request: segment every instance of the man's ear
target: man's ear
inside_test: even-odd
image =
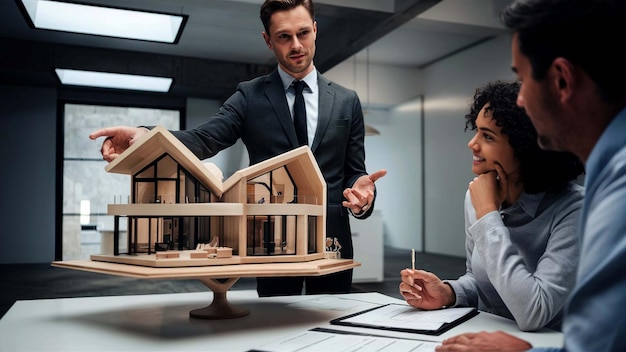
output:
[[[571,98],[575,84],[576,84],[574,67],[571,62],[564,58],[559,57],[554,60],[550,69],[551,72],[550,77],[554,85],[555,91],[558,92],[559,99],[563,102]]]
[[[271,41],[270,40],[270,36],[264,31],[263,30],[262,35],[264,40],[266,44],[269,49],[272,49]]]

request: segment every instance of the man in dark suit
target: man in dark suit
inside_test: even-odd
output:
[[[212,157],[241,138],[248,150],[251,165],[298,147],[306,142],[311,149],[327,184],[327,237],[335,238],[342,258],[353,259],[353,248],[349,220],[350,213],[363,220],[372,213],[375,196],[375,181],[387,173],[383,169],[368,176],[365,165],[363,113],[357,93],[328,80],[316,71],[313,61],[317,31],[312,0],[266,0],[259,11],[264,27],[263,37],[268,48],[273,51],[278,62],[278,68],[270,74],[239,84],[234,94],[225,102],[217,113],[200,126],[189,130],[171,132],[178,138],[200,159]],[[306,294],[329,293],[349,293],[352,281],[352,269],[319,277],[282,277],[257,279],[258,296],[302,294],[304,284]],[[101,151],[104,159],[110,161],[130,146],[134,141],[147,132],[147,128],[112,127],[98,130],[89,135],[92,140],[105,135]],[[306,82],[303,93],[306,115],[306,141],[298,142],[293,116],[296,94],[293,84],[296,80]]]

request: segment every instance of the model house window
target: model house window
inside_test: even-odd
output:
[[[107,162],[103,160],[100,151],[103,138],[93,141],[88,138],[89,134],[99,128],[120,125],[134,126],[149,125],[161,125],[170,130],[180,130],[181,112],[177,110],[89,105],[65,103],[62,107],[63,111],[64,144],[63,151],[63,244],[63,260],[88,259],[91,254],[105,253],[112,249],[113,217],[107,215],[107,204],[127,202],[131,192],[129,188],[130,180],[128,175],[121,175],[105,172]],[[126,244],[121,240],[121,247]]]

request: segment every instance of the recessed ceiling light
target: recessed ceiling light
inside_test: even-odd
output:
[[[86,86],[91,87],[120,89],[137,90],[157,92],[168,92],[174,79],[170,78],[147,76],[113,73],[90,71],[67,69],[54,69],[57,75],[62,84],[67,85]]]
[[[71,32],[130,39],[170,43],[178,42],[184,24],[189,16],[185,15],[178,15],[131,10],[78,3],[47,0],[16,0],[25,14],[31,26],[35,28]]]

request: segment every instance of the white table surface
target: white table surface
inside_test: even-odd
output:
[[[562,333],[549,330],[533,333],[520,332],[512,321],[484,312],[439,336],[399,333],[380,330],[353,328],[328,324],[329,320],[386,303],[402,303],[403,301],[378,293],[357,293],[342,295],[287,296],[259,298],[255,290],[234,290],[228,292],[228,300],[232,305],[250,310],[250,314],[241,318],[213,320],[196,319],[189,316],[191,310],[204,307],[211,303],[213,292],[207,292],[49,299],[17,301],[0,321],[0,351],[220,351],[247,351],[280,338],[318,327],[340,330],[365,332],[432,341],[439,341],[462,332],[503,330],[527,340],[536,346],[562,346]]]

